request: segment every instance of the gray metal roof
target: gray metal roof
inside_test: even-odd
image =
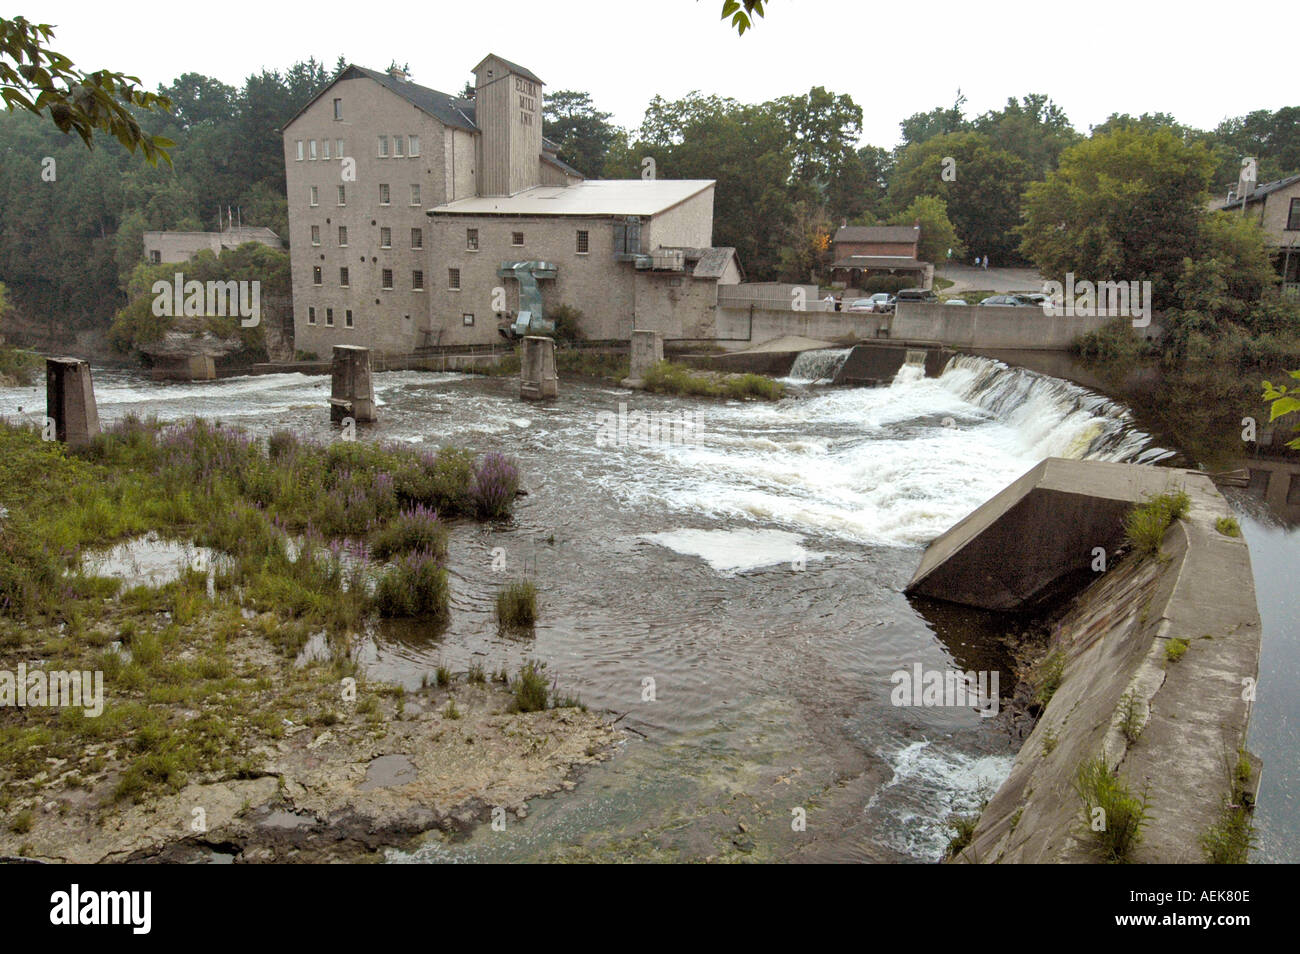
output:
[[[843,226],[835,233],[834,242],[870,242],[893,243],[913,243],[919,240],[920,229],[916,226]]]
[[[833,262],[831,267],[838,268],[901,268],[915,270],[923,269],[929,263],[906,256],[874,256],[854,255]]]
[[[615,180],[587,180],[571,186],[540,186],[527,189],[512,196],[482,196],[465,198],[434,207],[428,214],[508,215],[653,216],[713,187],[716,180],[659,180],[619,179]]]
[[[737,257],[735,247],[665,247],[666,249],[684,252],[684,257],[688,262],[693,261],[697,263],[692,273],[692,277],[699,278],[716,279],[722,277],[731,261]]]
[[[567,174],[581,178],[583,178],[583,174],[573,167],[561,160],[551,152],[544,151],[540,156],[541,161],[545,162],[558,168]]]

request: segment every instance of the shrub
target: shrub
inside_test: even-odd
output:
[[[895,294],[902,289],[912,287],[916,279],[901,276],[889,275],[878,275],[869,277],[862,283],[862,291],[868,295],[881,292]]]
[[[1185,516],[1190,507],[1190,499],[1184,490],[1153,497],[1131,509],[1125,519],[1125,532],[1128,542],[1140,556],[1150,556],[1158,554],[1165,534],[1174,521]]]
[[[1171,638],[1166,642],[1165,651],[1166,660],[1170,662],[1175,662],[1179,661],[1189,648],[1190,644],[1188,641],[1180,638]]]
[[[499,590],[496,597],[496,613],[499,624],[504,627],[517,628],[532,626],[536,621],[536,586],[530,581],[520,581],[508,584]]]
[[[446,571],[429,552],[417,552],[402,557],[393,568],[382,574],[377,584],[374,599],[380,615],[386,617],[435,617],[444,615],[448,609],[449,589]]]
[[[372,552],[375,557],[382,560],[396,555],[419,551],[427,552],[439,559],[444,559],[447,552],[447,530],[439,520],[436,511],[421,504],[417,504],[413,507],[403,510],[377,533],[373,541]]]
[[[509,515],[518,489],[519,482],[518,469],[510,459],[496,452],[486,454],[474,467],[471,495],[475,509],[480,517],[490,519],[502,518]]]
[[[1218,532],[1224,535],[1232,537],[1241,537],[1241,531],[1238,521],[1232,517],[1221,517],[1216,520],[1216,528]]]
[[[581,327],[583,313],[575,307],[562,304],[552,309],[548,316],[555,326],[551,336],[558,342],[571,342],[584,340],[585,336]]]
[[[549,695],[546,681],[543,671],[546,665],[529,659],[521,668],[518,677],[509,684],[514,697],[510,711],[522,713],[540,711],[546,708]]]
[[[1064,652],[1057,647],[1035,665],[1031,673],[1030,680],[1034,687],[1034,700],[1044,706],[1048,704],[1063,681],[1066,658]]]
[[[1146,801],[1131,794],[1126,785],[1112,774],[1103,759],[1099,758],[1081,764],[1076,775],[1075,787],[1084,805],[1087,827],[1104,859],[1109,862],[1122,862],[1127,860],[1132,851],[1141,842],[1142,830],[1148,820]]]

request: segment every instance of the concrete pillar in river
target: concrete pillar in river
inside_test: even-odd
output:
[[[663,336],[659,331],[632,331],[630,365],[630,379],[640,380],[651,367],[664,359]]]
[[[371,368],[371,351],[367,348],[349,345],[334,345],[332,359],[332,381],[330,407],[331,423],[339,423],[348,417],[358,423],[376,421],[376,409]]]
[[[553,338],[538,336],[526,336],[523,340],[523,349],[521,363],[520,397],[525,400],[542,400],[558,397],[558,379],[555,360],[555,344]]]
[[[46,358],[47,386],[47,420],[53,420],[55,438],[72,446],[85,446],[98,434],[98,418],[90,366],[86,361],[74,358]]]

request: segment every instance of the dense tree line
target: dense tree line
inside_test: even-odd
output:
[[[817,87],[756,105],[696,92],[674,101],[655,96],[637,129],[619,129],[586,91],[556,90],[547,94],[543,128],[565,159],[589,177],[641,177],[652,163],[657,178],[716,178],[714,243],[737,247],[748,278],[807,281],[831,262],[830,238],[838,224],[923,223],[923,257],[940,262],[947,254],[988,255],[993,264],[1052,264],[1051,242],[1034,240],[1024,231],[1067,151],[1127,129],[1159,134],[1204,154],[1178,207],[1148,209],[1166,239],[1162,274],[1178,272],[1190,233],[1182,228],[1191,207],[1234,183],[1242,154],[1258,156],[1260,182],[1300,170],[1300,107],[1251,112],[1205,132],[1185,127],[1168,115],[1113,116],[1085,137],[1051,99],[1038,93],[1008,100],[1004,108],[968,118],[960,91],[952,104],[904,118],[896,149],[861,144],[863,110],[849,95]],[[184,74],[156,92],[171,105],[168,114],[128,106],[145,134],[171,143],[171,166],[142,164],[113,140],[98,141],[92,151],[41,118],[21,111],[0,113],[0,273],[14,311],[69,327],[105,327],[127,302],[127,285],[142,256],[141,233],[148,229],[218,229],[228,209],[238,209],[243,222],[288,233],[280,127],[331,79],[334,71],[312,58],[285,69],[252,75],[238,88],[199,74]]]

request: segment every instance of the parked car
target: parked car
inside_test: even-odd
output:
[[[940,300],[934,290],[914,288],[900,290],[895,297],[895,304],[902,302],[936,303]]]
[[[894,311],[894,299],[892,295],[883,292],[873,294],[869,299],[873,304],[875,313],[888,313]]]
[[[866,312],[875,312],[875,307],[874,302],[868,298],[860,298],[852,301],[845,310],[849,312],[863,313]]]
[[[1013,294],[993,295],[979,302],[983,306],[1039,307],[1041,307],[1025,295]]]
[[[945,305],[967,306],[969,304],[964,299],[958,298],[951,298],[944,301]]]

